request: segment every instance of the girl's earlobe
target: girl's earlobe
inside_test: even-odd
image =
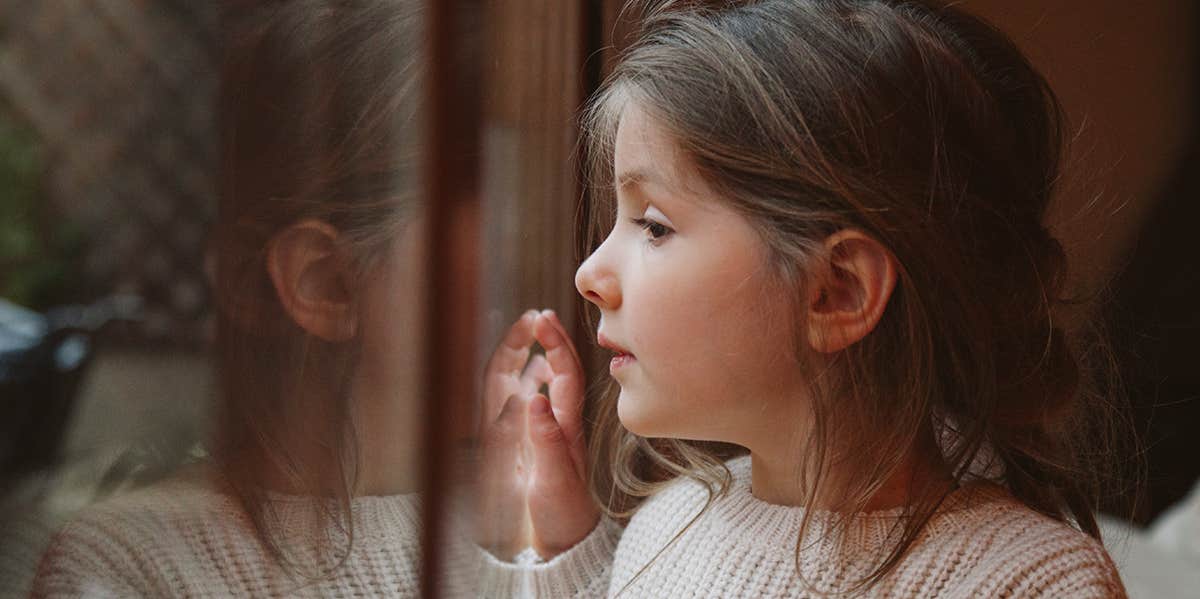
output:
[[[818,272],[811,283],[806,317],[809,344],[815,351],[826,353],[839,351],[861,340],[875,328],[884,314],[897,280],[897,270],[895,258],[885,246],[864,233],[851,229],[845,229],[831,235],[824,242],[827,259],[826,267]]]
[[[266,264],[269,274],[281,306],[293,322],[308,333],[329,342],[347,341],[357,334],[357,312],[353,301],[352,274],[348,261],[338,246],[338,230],[323,221],[307,219],[290,226],[276,234],[268,244]]]

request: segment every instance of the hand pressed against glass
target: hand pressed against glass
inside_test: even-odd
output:
[[[531,546],[544,560],[559,554],[583,539],[595,526],[599,515],[588,491],[582,416],[584,381],[581,361],[559,319],[552,311],[529,311],[514,323],[489,361],[485,374],[485,396],[480,428],[482,444],[478,542],[504,560]],[[546,351],[530,358],[534,341]],[[549,398],[537,392],[545,384]]]

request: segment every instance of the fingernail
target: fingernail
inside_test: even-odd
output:
[[[522,319],[530,319],[535,318],[538,314],[537,310],[530,309],[522,314]]]
[[[534,414],[542,414],[550,412],[550,404],[547,398],[543,395],[537,393],[531,400],[529,407],[530,412]]]
[[[556,316],[554,311],[550,309],[545,309],[547,310],[543,310],[541,314],[547,318],[553,318]]]

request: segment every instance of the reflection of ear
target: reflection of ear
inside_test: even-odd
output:
[[[276,234],[268,244],[267,269],[281,304],[294,322],[308,333],[330,342],[346,341],[356,334],[356,315],[352,300],[351,274],[348,262],[337,246],[338,231],[322,221],[308,219],[292,225]]]
[[[824,276],[814,277],[808,299],[808,333],[810,345],[817,351],[827,353],[839,351],[859,341],[875,328],[882,316],[895,286],[897,276],[895,258],[881,243],[859,231],[847,229],[836,232],[825,240],[824,247],[828,254],[829,262]]]

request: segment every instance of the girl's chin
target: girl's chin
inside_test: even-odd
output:
[[[617,402],[617,412],[618,418],[624,428],[636,434],[642,434],[638,431],[641,418],[635,405],[636,401],[625,387],[622,385]]]
[[[618,418],[624,428],[637,435],[644,437],[661,437],[664,429],[662,419],[646,409],[653,404],[631,393],[623,387],[618,398],[617,410]]]
[[[644,438],[671,439],[697,441],[711,441],[740,444],[727,430],[716,431],[696,426],[696,423],[680,417],[678,409],[655,401],[653,397],[632,393],[622,386],[617,405],[617,416],[622,426],[629,432]]]

